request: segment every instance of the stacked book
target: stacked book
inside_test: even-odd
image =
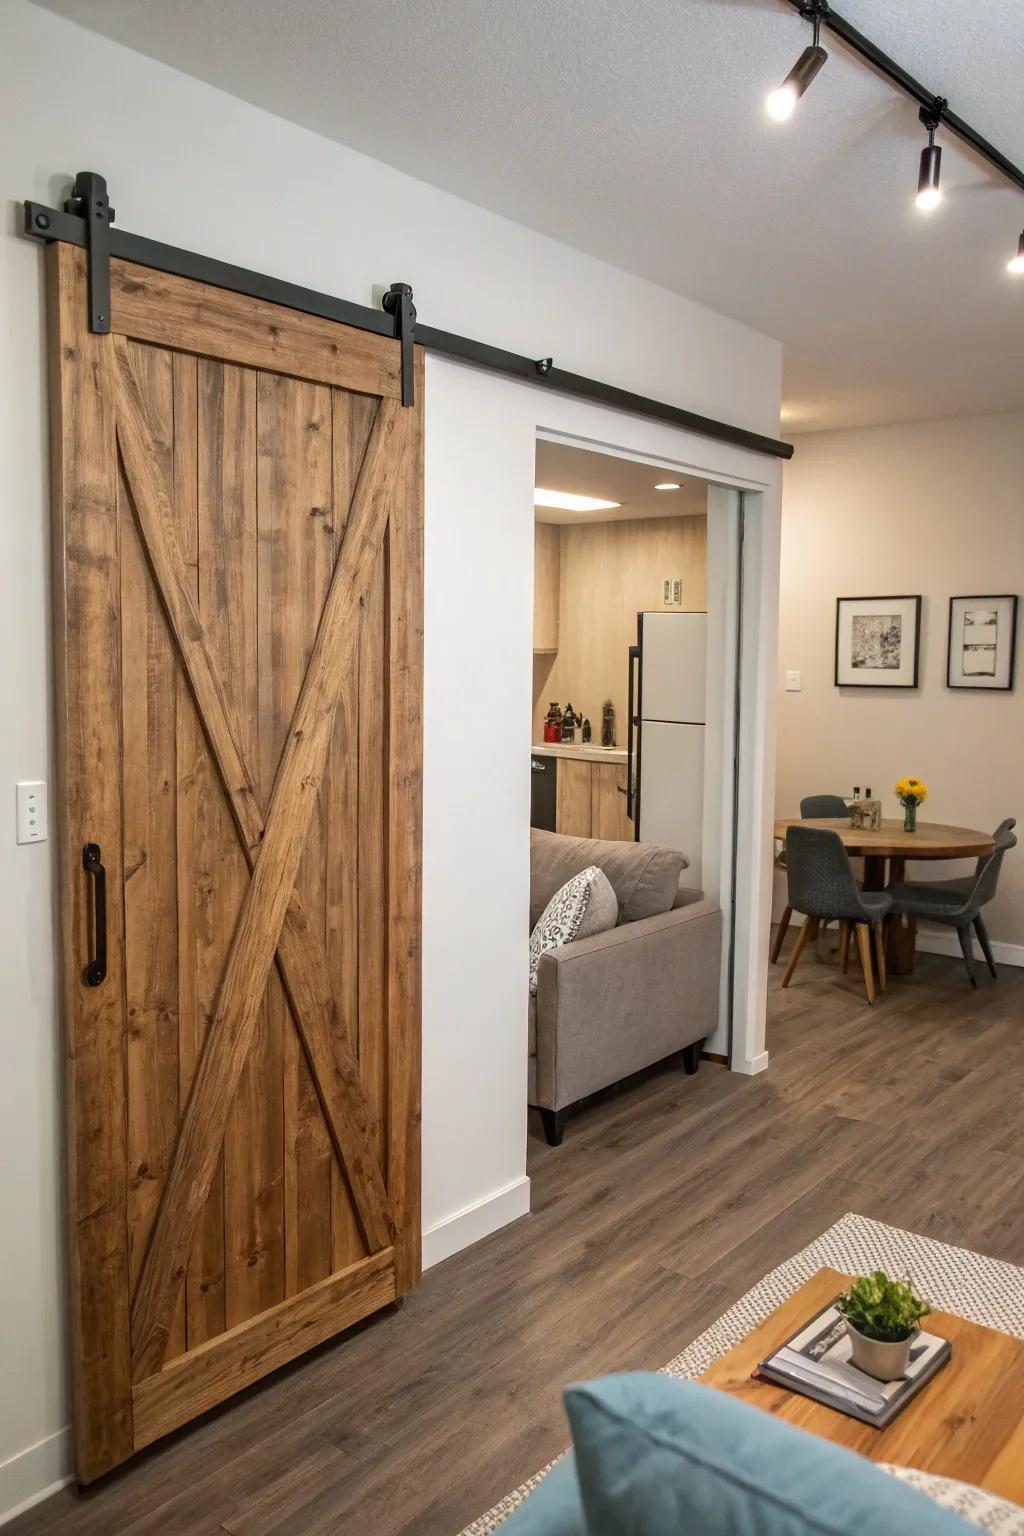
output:
[[[893,1381],[883,1382],[852,1365],[852,1347],[845,1320],[832,1303],[809,1320],[795,1335],[757,1367],[760,1376],[879,1428],[885,1427],[948,1360],[952,1351],[949,1341],[921,1330],[915,1337],[906,1374]]]

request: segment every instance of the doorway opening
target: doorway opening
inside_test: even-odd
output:
[[[543,1083],[543,1033],[589,1030],[595,1055],[620,1026],[633,1040],[612,1050],[623,1077],[681,1050],[689,1071],[706,1051],[727,1059],[728,1032],[738,646],[740,494],[683,470],[541,435],[536,443],[531,740],[531,1029],[533,1102],[540,1108],[549,1140],[561,1138],[549,1102],[600,1077],[611,1086],[610,1066],[581,1071],[573,1085]],[[584,917],[586,943],[543,961],[542,903],[561,895],[563,877],[595,868],[609,878],[602,929]],[[587,965],[594,968],[593,986],[582,985],[576,1016],[563,1023],[564,997],[551,1001],[555,969],[566,982],[570,955],[577,985]]]

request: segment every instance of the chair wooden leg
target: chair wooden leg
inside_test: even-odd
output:
[[[998,975],[986,926],[983,921],[982,917],[979,913],[974,920],[974,925],[988,968],[993,979],[997,979]]]
[[[770,951],[770,962],[774,964],[778,959],[788,928],[792,915],[793,908],[787,904],[782,914]]]
[[[974,958],[971,927],[967,925],[956,929],[967,971],[972,988],[977,988],[977,980],[974,965]]]
[[[782,986],[788,987],[800,955],[807,943],[816,937],[819,924],[817,918],[806,918],[799,932],[783,977]]]
[[[838,955],[838,964],[842,974],[846,975],[848,968],[849,954],[851,931],[851,923],[847,920],[841,920],[840,927],[840,939]]]
[[[878,924],[874,929],[875,950],[877,958],[877,964],[879,988],[882,993],[886,993],[887,987],[886,956],[885,957],[886,939],[884,924]]]
[[[856,923],[856,933],[868,1001],[872,1006],[875,1002],[875,989],[871,951],[870,928],[867,923]]]

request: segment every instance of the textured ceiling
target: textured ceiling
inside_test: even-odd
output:
[[[809,38],[809,27],[784,0],[288,0],[46,0],[47,7],[271,110],[778,337],[785,343],[786,430],[1024,407],[1024,282],[1004,270],[1024,223],[1024,197],[945,135],[944,206],[929,218],[916,212],[912,197],[923,134],[915,105],[826,35],[832,58],[787,126],[772,125],[763,114],[764,91],[779,82]],[[841,0],[841,10],[1018,163],[1024,163],[1024,4],[1017,0]]]

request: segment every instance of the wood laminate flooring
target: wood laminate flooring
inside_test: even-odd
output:
[[[562,1148],[548,1149],[531,1114],[529,1152],[533,1214],[434,1269],[407,1300],[155,1447],[84,1495],[65,1489],[8,1526],[11,1536],[403,1536],[451,1536],[557,1454],[568,1441],[560,1403],[562,1384],[609,1370],[660,1367],[765,1273],[850,1210],[1024,1265],[1024,971],[1007,968],[972,993],[960,962],[928,955],[871,1010],[855,975],[837,976],[827,935],[782,992],[780,964],[769,974],[769,1072],[747,1079],[706,1062],[694,1079],[667,1064],[604,1096],[569,1122]]]

